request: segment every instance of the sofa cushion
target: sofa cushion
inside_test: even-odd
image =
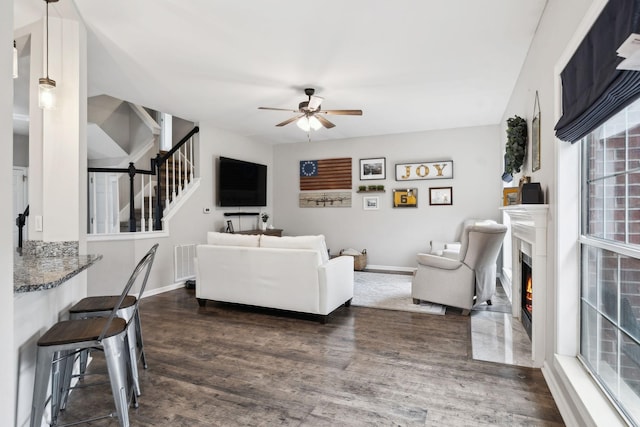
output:
[[[308,236],[291,236],[279,237],[266,235],[262,235],[260,241],[260,246],[267,248],[299,249],[306,249],[315,250],[319,253],[321,261],[324,265],[329,259],[329,257],[325,241],[324,235]]]
[[[250,235],[238,234],[215,232],[207,232],[207,243],[211,245],[224,246],[259,247],[260,235]]]

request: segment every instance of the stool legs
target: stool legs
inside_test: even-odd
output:
[[[30,427],[40,427],[44,413],[47,396],[47,391],[49,383],[54,355],[56,352],[52,349],[44,347],[38,347],[37,351],[33,398],[30,421]]]
[[[40,427],[48,398],[47,392],[50,379],[52,384],[51,401],[51,422],[55,424],[61,408],[66,406],[66,399],[69,391],[67,382],[71,377],[70,372],[73,368],[73,361],[75,357],[75,349],[69,350],[54,346],[38,346],[37,353],[32,405],[30,423],[30,427]],[[129,381],[133,382],[133,376],[130,367],[129,341],[124,333],[107,338],[102,341],[112,393],[120,426],[129,427],[128,407],[129,389]],[[134,392],[133,397],[133,404],[137,407],[137,400]]]
[[[120,426],[125,427],[129,427],[128,409],[127,362],[125,358],[128,352],[125,345],[123,336],[116,336],[104,339],[103,344],[105,357],[107,364],[111,387]]]
[[[144,350],[144,346],[142,334],[142,330],[140,316],[140,312],[138,309],[135,314],[136,334],[138,348],[140,352],[143,368],[147,369],[148,367]]]

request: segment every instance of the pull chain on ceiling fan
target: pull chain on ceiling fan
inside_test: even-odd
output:
[[[315,96],[315,89],[307,87],[304,91],[308,97],[307,101],[300,102],[297,110],[266,107],[257,107],[262,110],[285,111],[296,113],[297,115],[277,124],[276,127],[281,127],[296,121],[298,126],[303,130],[308,132],[312,129],[317,131],[321,127],[328,129],[335,127],[335,124],[326,119],[323,115],[362,115],[362,110],[321,110],[321,105],[324,99],[323,97]]]

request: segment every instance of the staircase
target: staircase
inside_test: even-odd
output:
[[[154,176],[149,184],[153,190],[150,196],[144,196],[141,201],[139,197],[135,198],[136,202],[134,206],[135,220],[135,232],[148,231],[152,231],[153,227],[153,219],[151,213],[155,205],[155,199],[157,194],[161,195],[160,204],[165,216],[174,201],[178,200],[188,188],[194,177],[193,172],[192,162],[188,162],[181,158],[165,161],[160,169],[161,180],[158,187],[157,177]],[[120,232],[129,232],[129,221],[126,219],[120,222]],[[163,157],[167,155],[168,151],[160,150],[159,155]],[[145,221],[145,227],[141,226],[143,217]]]
[[[93,217],[90,222],[89,234],[111,234],[115,232],[149,232],[163,229],[162,218],[166,216],[190,189],[195,180],[194,161],[194,142],[193,137],[200,129],[196,126],[168,151],[160,151],[155,158],[150,159],[150,170],[138,169],[132,161],[127,168],[89,168],[90,183],[99,182],[94,175],[107,173],[127,181],[127,189],[121,189],[104,188],[102,192],[96,191],[96,184],[91,187],[89,201],[91,205],[90,212],[106,212],[104,223],[95,224]],[[126,192],[125,204],[119,202],[118,190]]]

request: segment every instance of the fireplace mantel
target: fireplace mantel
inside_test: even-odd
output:
[[[520,304],[516,302],[521,300],[521,279],[520,252],[528,253],[532,259],[532,277],[534,288],[532,330],[532,358],[534,366],[541,367],[544,361],[546,335],[547,303],[547,219],[549,206],[538,204],[521,204],[500,208],[504,213],[508,215],[510,220],[512,260],[511,290],[512,312],[513,318],[521,318]]]

